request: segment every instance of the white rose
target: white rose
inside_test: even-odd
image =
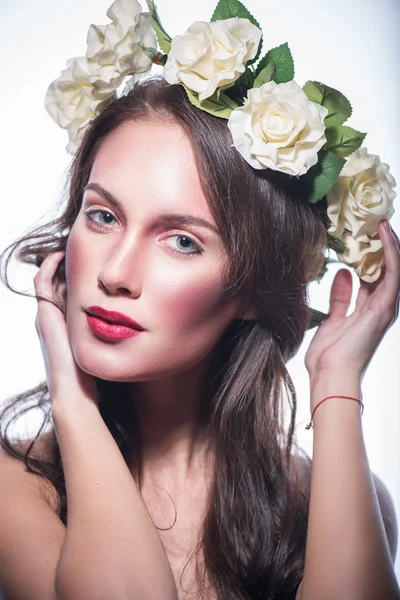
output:
[[[67,63],[67,67],[55,81],[49,86],[45,99],[46,108],[57,124],[68,130],[69,136],[68,152],[74,153],[82,140],[86,126],[111,100],[113,94],[128,74],[143,73],[151,68],[152,60],[143,50],[156,54],[157,50],[156,36],[151,24],[150,13],[141,13],[141,7],[137,0],[116,0],[106,13],[113,22],[106,26],[90,26],[87,39],[87,56],[70,59]]]
[[[326,142],[324,120],[328,113],[326,108],[309,100],[300,86],[294,81],[278,84],[271,80],[258,88],[250,89],[243,106],[233,110],[228,121],[228,126],[231,132],[235,147],[250,165],[257,169],[269,168],[292,175],[302,175],[318,162],[318,152]]]
[[[145,48],[155,56],[157,52],[157,44],[156,35],[152,27],[150,14],[141,12],[142,6],[135,0],[116,0],[106,13],[113,22],[105,26],[91,25],[88,32],[86,56],[89,62],[94,68],[94,75],[90,80],[99,93],[110,94],[118,87],[126,75],[136,73],[143,73],[149,71],[152,66],[152,59],[144,52]]]
[[[141,14],[142,8],[140,4],[137,0],[115,0],[106,13],[110,20],[118,25],[123,33],[127,32],[129,28],[136,25],[139,15]]]
[[[336,183],[327,194],[327,201],[328,205],[327,214],[333,224],[328,230],[333,236],[340,237],[345,229],[351,231],[354,238],[361,242],[367,243],[371,237],[378,232],[378,223],[385,218],[390,219],[394,213],[393,201],[396,196],[394,189],[397,183],[389,171],[389,166],[381,161],[378,155],[368,154],[367,149],[363,147],[354,152],[347,160]]]
[[[86,130],[86,126],[79,129],[68,130],[69,141],[66,147],[67,152],[74,155],[78,149],[82,141],[84,134]]]
[[[342,254],[338,254],[338,259],[342,262],[351,266],[356,269],[360,278],[364,281],[370,283],[374,282],[380,277],[382,268],[384,264],[384,254],[381,239],[369,239],[368,243],[356,240],[350,233],[345,233],[341,238],[347,245],[345,252]]]
[[[209,23],[199,21],[192,24],[183,35],[175,36],[171,42],[171,48],[163,72],[164,78],[171,84],[182,82],[190,89],[198,93],[200,101],[212,96],[217,88],[228,87],[234,83],[245,70],[245,63],[256,56],[262,33],[260,29],[244,18],[236,17]]]
[[[67,63],[67,68],[63,70],[59,78],[51,83],[47,91],[45,98],[45,105],[48,112],[60,127],[73,130],[85,126],[97,113],[98,106],[105,100],[100,96],[98,96],[95,89],[89,80],[91,76],[89,65],[84,57],[75,58],[69,59]]]

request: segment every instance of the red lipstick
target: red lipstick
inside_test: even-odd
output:
[[[141,332],[145,330],[141,325],[126,315],[123,314],[116,311],[109,311],[98,306],[90,306],[85,310],[88,323],[93,333],[101,337],[112,340],[119,340],[138,335]]]

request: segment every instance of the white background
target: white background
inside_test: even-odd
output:
[[[91,23],[104,24],[109,22],[105,13],[112,0],[11,0],[0,0],[1,84],[0,104],[1,126],[1,192],[0,246],[1,250],[51,209],[59,197],[64,173],[70,159],[65,150],[68,134],[59,128],[45,112],[43,101],[48,85],[58,77],[68,58],[85,55],[87,29]],[[395,178],[400,182],[400,161],[398,152],[400,84],[398,73],[400,6],[398,0],[301,0],[282,0],[278,3],[271,0],[247,0],[246,5],[258,20],[264,32],[264,51],[287,40],[294,56],[297,82],[301,85],[309,79],[321,81],[342,91],[351,101],[355,111],[347,124],[368,133],[365,143],[370,153],[379,154],[384,162],[388,163]],[[388,332],[374,355],[363,383],[364,408],[363,425],[371,468],[386,484],[394,500],[398,519],[400,515],[400,378],[399,349],[400,323],[396,322]],[[0,292],[0,340],[1,356],[0,403],[13,394],[24,390],[44,379],[44,368],[34,326],[36,308],[34,300],[21,298],[1,287]],[[183,33],[194,20],[210,20],[216,1],[189,2],[182,0],[158,0],[158,9],[165,28],[171,36]],[[312,431],[303,430],[309,415],[309,384],[304,362],[304,355],[316,329],[307,335],[297,356],[288,365],[296,387],[299,403],[298,428],[299,439],[306,451],[312,452]],[[311,305],[325,312],[329,311],[329,295],[332,278],[341,265],[332,265],[322,284],[310,286]],[[30,287],[33,270],[23,269],[17,281],[20,286]],[[397,197],[391,225],[400,234],[400,201]],[[357,279],[353,276],[352,312],[358,288]],[[400,577],[400,560],[398,555],[396,573]],[[29,425],[34,428],[37,422],[33,418]]]

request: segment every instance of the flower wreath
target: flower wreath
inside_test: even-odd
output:
[[[68,151],[73,154],[79,146],[87,126],[118,94],[125,95],[131,88],[134,80],[150,72],[153,63],[163,66],[163,75],[168,84],[182,84],[191,103],[200,109],[227,120],[234,146],[254,169],[272,169],[297,178],[311,204],[326,198],[328,225],[327,231],[328,247],[337,253],[339,261],[327,257],[317,279],[319,283],[327,270],[327,262],[342,262],[354,268],[362,281],[373,282],[379,278],[384,261],[383,247],[378,234],[378,222],[392,217],[396,183],[387,164],[361,146],[366,135],[344,124],[352,113],[352,106],[342,93],[320,82],[308,81],[301,88],[294,80],[294,65],[291,52],[287,43],[271,49],[260,58],[263,42],[263,34],[257,21],[239,0],[219,0],[210,22],[196,21],[184,33],[171,39],[162,25],[153,0],[146,0],[149,12],[143,12],[138,0],[116,0],[106,12],[111,22],[104,26],[89,25],[86,56],[67,60],[67,67],[49,87],[45,99],[46,109],[59,126],[68,130],[69,138]],[[327,315],[313,309],[310,328],[322,321]]]

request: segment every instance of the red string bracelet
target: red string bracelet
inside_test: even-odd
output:
[[[331,398],[343,398],[359,402],[361,406],[361,415],[363,415],[364,409],[364,405],[362,401],[357,398],[346,396],[336,395],[332,395],[334,396],[329,396],[320,401],[314,408],[312,413],[310,422],[309,423],[305,428],[306,430],[310,429],[313,424],[313,420],[314,414],[316,410],[322,403]]]

